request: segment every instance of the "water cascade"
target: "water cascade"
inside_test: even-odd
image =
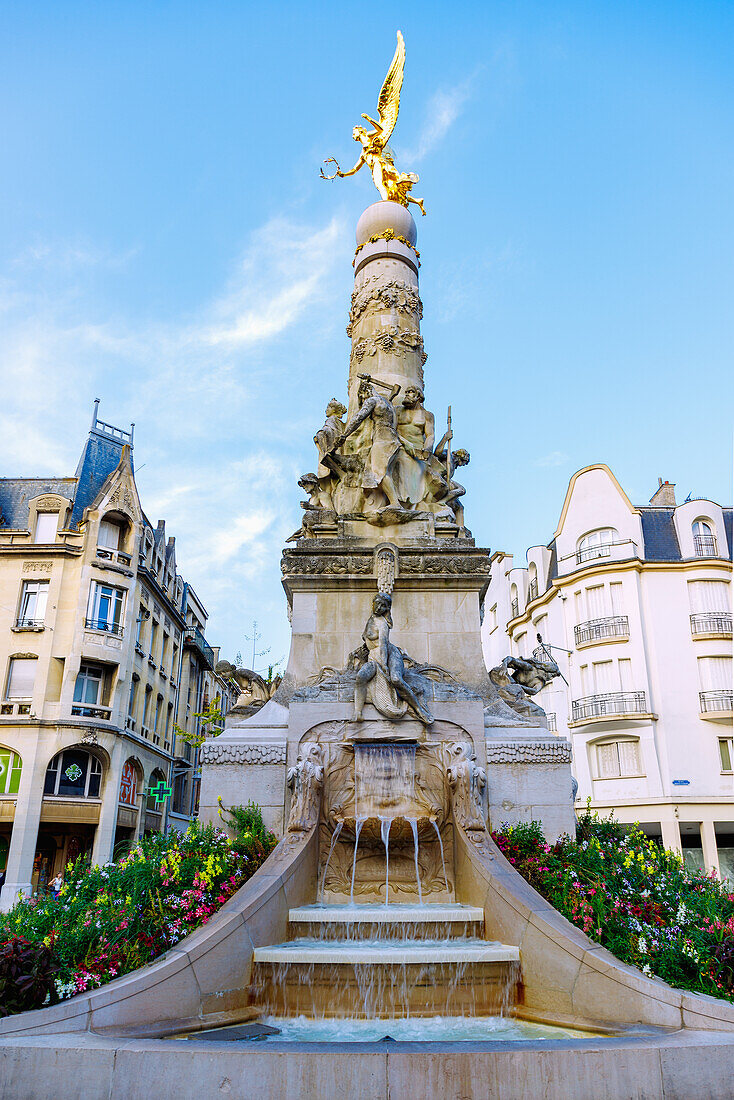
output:
[[[518,949],[485,939],[483,910],[454,903],[440,825],[444,811],[440,800],[431,808],[419,786],[416,763],[419,746],[410,742],[382,742],[353,744],[353,802],[337,802],[342,817],[331,815],[326,804],[324,817],[335,824],[322,835],[326,857],[316,903],[289,911],[289,939],[283,943],[256,949],[252,988],[253,999],[271,1016],[290,1019],[304,1014],[313,1019],[403,1019],[415,1016],[500,1016],[515,1003],[519,972]],[[327,873],[330,863],[352,838],[347,904],[332,901]],[[428,845],[435,849],[440,893],[448,895],[448,902],[426,902],[420,860]],[[400,891],[408,892],[416,901],[402,902]],[[355,905],[355,892],[371,900]],[[405,867],[414,866],[414,878],[408,881]],[[421,748],[421,760],[437,759]]]

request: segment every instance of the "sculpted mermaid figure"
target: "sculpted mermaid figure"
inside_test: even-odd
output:
[[[392,152],[387,144],[393,132],[398,116],[400,96],[403,81],[405,58],[405,47],[402,33],[398,30],[396,51],[380,93],[378,103],[378,121],[363,113],[362,117],[371,124],[371,131],[360,125],[353,127],[352,137],[363,147],[358,160],[353,169],[343,172],[334,158],[328,158],[324,163],[337,165],[333,175],[328,175],[321,169],[321,177],[325,179],[345,178],[355,174],[366,164],[382,199],[397,202],[406,207],[411,203],[417,205],[425,216],[423,201],[410,195],[410,189],[420,180],[416,173],[402,173],[395,166]]]
[[[380,592],[373,599],[373,609],[362,635],[367,651],[367,660],[357,672],[354,699],[353,721],[362,721],[362,712],[369,693],[374,706],[388,718],[400,718],[410,708],[424,725],[431,725],[434,717],[417,697],[404,678],[404,663],[402,651],[390,641],[389,633],[392,626],[391,609],[392,601],[389,595]],[[380,687],[387,689],[385,700],[381,698]]]

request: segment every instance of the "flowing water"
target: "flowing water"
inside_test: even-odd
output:
[[[422,1022],[409,1028],[411,1038],[428,1037],[437,1017],[444,1037],[451,1028],[445,1019],[482,1021],[470,1026],[485,1035],[504,1031],[500,1021],[516,1002],[520,973],[518,949],[485,939],[484,910],[450,903],[425,904],[419,857],[419,823],[415,795],[415,744],[359,743],[355,745],[354,843],[349,905],[323,904],[328,867],[345,822],[340,820],[333,831],[316,904],[290,911],[290,939],[284,943],[255,949],[252,983],[253,998],[281,1026],[283,1041],[297,1037],[321,1039],[349,1034],[364,1039],[407,1036],[406,1025],[417,1018]],[[384,903],[354,905],[360,835],[373,845],[379,838],[385,855]],[[390,904],[391,834],[393,854],[399,854],[403,877],[411,852],[415,870],[417,905]],[[431,820],[439,845],[445,888],[450,897],[443,844],[438,821]],[[528,1037],[522,1027],[515,1037]]]

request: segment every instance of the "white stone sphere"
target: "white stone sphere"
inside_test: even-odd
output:
[[[356,240],[358,246],[367,243],[370,237],[379,235],[386,229],[391,228],[396,235],[405,237],[414,247],[417,240],[417,231],[416,224],[409,210],[397,202],[391,201],[378,201],[366,209],[359,219],[356,229]]]

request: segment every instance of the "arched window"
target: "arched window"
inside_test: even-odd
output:
[[[21,757],[12,750],[0,746],[0,795],[14,795],[18,794],[22,765]]]
[[[137,801],[139,781],[138,769],[133,759],[128,759],[124,765],[122,770],[119,797],[120,804],[134,808],[137,808]]]
[[[577,546],[577,560],[578,564],[598,558],[610,556],[612,545],[619,541],[619,535],[617,530],[613,528],[603,528],[588,533],[579,539]]]
[[[620,739],[597,744],[591,747],[596,757],[595,777],[599,779],[617,778],[633,776],[639,776],[643,774],[641,765],[639,739]]]
[[[519,613],[519,605],[517,585],[513,583],[510,590],[511,602],[511,615],[514,619]]]
[[[156,769],[150,774],[148,785],[148,791],[146,794],[146,811],[154,813],[162,814],[164,809],[165,800],[156,800],[156,796],[149,791],[155,788],[161,783],[165,785],[166,781],[165,775],[160,769]]]
[[[534,562],[531,562],[529,566],[529,593],[528,598],[530,602],[537,598],[538,594],[538,583],[537,568]]]
[[[697,557],[715,557],[717,554],[717,548],[714,528],[711,522],[705,519],[699,518],[692,524],[692,528],[694,547],[694,552]]]
[[[98,798],[100,794],[102,767],[99,760],[83,749],[72,748],[63,750],[54,757],[47,768],[44,789],[44,795],[80,798]]]

